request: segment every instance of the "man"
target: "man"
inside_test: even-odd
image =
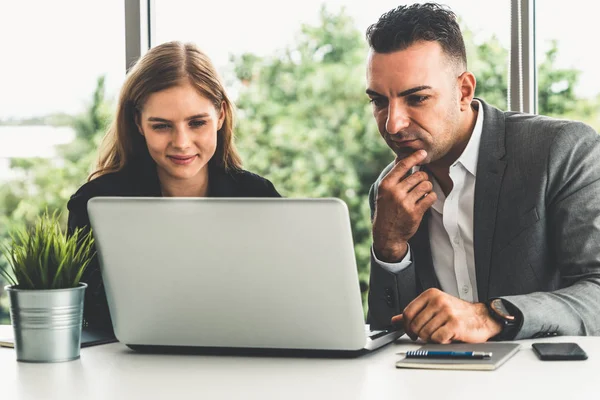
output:
[[[440,343],[519,339],[555,335],[600,335],[600,137],[589,127],[581,123],[499,110],[474,97],[476,80],[468,70],[463,38],[453,12],[434,3],[399,7],[385,14],[366,31],[370,49],[367,68],[367,90],[380,133],[397,157],[372,185],[369,197],[373,222],[373,240],[369,300],[369,321],[376,329],[401,323],[410,337]]]

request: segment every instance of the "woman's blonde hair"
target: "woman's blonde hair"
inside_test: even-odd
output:
[[[129,71],[121,90],[115,117],[102,142],[98,164],[88,180],[110,173],[120,171],[131,162],[133,158],[148,154],[146,143],[138,128],[136,121],[137,116],[146,101],[151,94],[179,85],[183,82],[187,81],[198,90],[200,94],[210,100],[218,111],[222,104],[225,115],[222,127],[218,130],[216,151],[210,162],[227,170],[241,168],[241,160],[235,147],[233,139],[234,113],[233,106],[226,93],[223,85],[210,59],[192,43],[168,42],[150,49]]]

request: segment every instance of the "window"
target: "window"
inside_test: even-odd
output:
[[[122,83],[125,72],[124,6],[122,1],[89,1],[65,0],[46,2],[26,1],[0,3],[1,24],[0,35],[4,57],[0,69],[0,164],[0,242],[5,243],[8,229],[29,222],[45,208],[66,210],[66,200],[85,179],[96,151],[94,140],[102,123],[112,113],[108,104]],[[8,324],[7,299],[0,281],[0,324]],[[94,93],[105,94],[105,101],[99,101],[93,116],[102,116],[102,121],[95,121],[91,114]]]
[[[600,68],[600,54],[595,50],[594,41],[590,36],[591,28],[597,23],[595,13],[583,11],[589,9],[589,3],[582,0],[575,0],[564,8],[564,3],[556,1],[536,1],[536,56],[538,91],[538,113],[583,121],[600,131],[600,80],[597,75]]]
[[[493,5],[494,11],[490,12],[491,3],[485,2],[475,2],[468,0],[449,0],[445,2],[458,16],[465,41],[467,55],[468,69],[473,72],[477,80],[476,95],[488,103],[501,109],[506,109],[508,88],[510,35],[510,2],[498,3]]]

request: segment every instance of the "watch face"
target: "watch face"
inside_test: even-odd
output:
[[[515,318],[514,316],[510,315],[503,302],[501,299],[494,299],[491,303],[490,305],[494,312],[496,312],[498,315],[504,319],[513,321]]]

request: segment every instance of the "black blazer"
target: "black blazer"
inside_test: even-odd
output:
[[[90,229],[90,223],[87,210],[87,201],[94,197],[111,196],[134,197],[161,197],[161,191],[155,167],[146,163],[135,164],[116,173],[112,173],[101,176],[83,185],[70,199],[67,206],[69,211],[68,229],[71,234],[76,228]],[[257,175],[244,170],[230,171],[209,164],[209,180],[208,197],[281,197],[271,182]],[[112,325],[98,261],[96,255],[84,273],[81,281],[89,284],[85,294],[84,313],[84,325],[96,329],[112,331]]]

